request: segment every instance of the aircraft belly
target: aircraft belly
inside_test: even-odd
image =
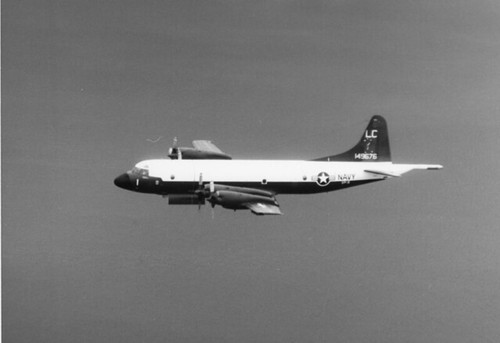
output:
[[[279,194],[309,194],[329,192],[360,185],[377,181],[380,181],[380,179],[370,179],[368,180],[362,180],[352,181],[348,183],[342,182],[332,182],[326,186],[322,187],[317,185],[316,182],[299,183],[289,182],[277,182],[269,184],[267,190],[271,190]]]
[[[370,179],[368,180],[362,180],[352,181],[348,183],[342,182],[332,182],[328,185],[323,187],[319,186],[316,182],[270,182],[264,185],[260,182],[238,181],[227,181],[219,180],[215,182],[216,184],[230,186],[266,190],[278,194],[308,194],[329,192],[381,180],[382,179]],[[197,182],[164,182],[156,193],[161,194],[180,194],[193,193],[198,189],[199,185]]]

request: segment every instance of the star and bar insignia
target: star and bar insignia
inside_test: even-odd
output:
[[[326,172],[322,172],[317,175],[316,183],[320,186],[325,186],[329,184],[330,183],[330,179],[329,174],[328,174]]]

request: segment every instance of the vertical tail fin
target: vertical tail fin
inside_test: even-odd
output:
[[[387,162],[391,161],[391,156],[389,143],[388,132],[386,121],[381,115],[374,115],[371,119],[359,142],[354,147],[347,151],[340,154],[317,159],[315,161],[333,161],[356,162]]]

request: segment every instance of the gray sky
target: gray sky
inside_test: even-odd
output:
[[[110,1],[9,1],[2,1],[2,209],[3,339],[10,342],[110,342],[496,342],[500,334],[500,230],[498,167],[500,119],[500,5],[495,1]],[[164,156],[174,135],[185,145],[194,139],[210,139],[233,157],[307,159],[342,152],[355,144],[372,114],[383,114],[388,121],[394,161],[444,164],[442,172],[416,172],[397,179],[322,195],[278,197],[285,216],[270,219],[216,208],[214,221],[208,208],[169,207],[161,197],[135,194],[114,187],[113,178],[141,159]],[[145,140],[164,136],[155,145]]]

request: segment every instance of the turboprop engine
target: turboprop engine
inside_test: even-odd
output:
[[[248,208],[241,204],[250,203],[265,203],[270,204],[277,205],[276,200],[272,197],[254,194],[247,193],[243,193],[239,191],[229,190],[218,190],[211,194],[208,200],[213,205],[217,204],[225,208],[237,210],[238,209],[244,209]]]

